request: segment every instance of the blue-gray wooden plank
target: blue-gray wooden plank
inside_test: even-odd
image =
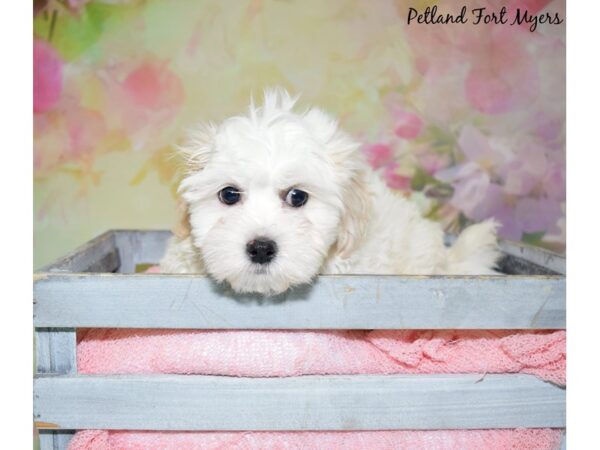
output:
[[[93,275],[39,274],[34,285],[34,326],[39,327],[99,327],[237,329],[559,329],[565,328],[565,279],[559,276],[464,276],[442,277],[408,276],[321,276],[310,286],[303,286],[271,298],[234,294],[228,287],[216,284],[207,277],[188,275],[131,275],[113,274]]]
[[[36,372],[42,374],[69,374],[76,373],[76,330],[73,328],[38,328],[35,333],[36,357]]]
[[[565,390],[531,375],[459,375],[309,376],[286,378],[249,378],[181,375],[42,377],[34,381],[34,419],[64,429],[96,428],[102,429],[175,430],[375,430],[398,429],[461,429],[565,427]]]

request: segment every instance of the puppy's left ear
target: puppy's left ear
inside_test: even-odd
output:
[[[305,113],[304,117],[313,132],[323,144],[327,150],[328,156],[338,171],[338,178],[343,187],[342,194],[343,211],[335,250],[337,255],[346,258],[353,252],[365,236],[371,204],[371,200],[364,171],[365,165],[358,150],[359,145],[339,128],[337,121],[318,108],[313,108]]]
[[[362,169],[358,169],[353,174],[343,192],[343,199],[344,206],[335,250],[337,255],[343,258],[349,257],[361,242],[366,234],[366,230],[371,207],[371,201],[364,173]]]

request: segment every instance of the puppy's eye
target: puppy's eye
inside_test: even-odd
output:
[[[219,191],[218,196],[219,200],[223,203],[227,205],[232,205],[238,202],[241,198],[241,194],[237,188],[232,186],[228,186]]]
[[[285,198],[285,202],[289,205],[293,207],[300,207],[304,205],[308,201],[309,195],[305,192],[299,189],[294,188],[289,190],[286,194]]]

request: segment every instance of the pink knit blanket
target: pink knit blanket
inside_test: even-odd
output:
[[[77,433],[71,442],[68,450],[148,450],[152,449],[169,450],[222,450],[226,449],[243,450],[315,450],[319,449],[334,450],[523,450],[544,450],[560,448],[561,434],[560,430],[544,429],[517,429],[515,430],[445,430],[423,431],[374,431],[336,432],[146,432],[89,430]]]
[[[558,384],[565,384],[565,331],[460,331],[448,330],[426,331],[292,331],[266,330],[234,331],[98,329],[80,331],[77,353],[78,372],[86,374],[124,374],[159,373],[220,375],[254,377],[347,374],[376,374],[525,373],[535,375]]]
[[[565,384],[566,347],[564,331],[461,331],[448,330],[426,331],[232,331],[94,329],[79,331],[77,352],[78,372],[86,374],[176,373],[257,377],[306,375],[311,374],[355,374],[524,373],[535,375],[558,384]],[[559,448],[561,431],[550,429],[511,430],[391,431],[313,432],[151,432],[87,430],[77,433],[68,450],[215,449],[441,449],[532,449],[547,450]]]

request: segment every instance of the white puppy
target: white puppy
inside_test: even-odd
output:
[[[498,256],[495,222],[489,221],[467,228],[450,249],[445,247],[441,225],[422,218],[415,205],[390,191],[366,165],[358,149],[358,144],[339,128],[336,121],[316,107],[298,114],[292,110],[296,100],[283,91],[266,91],[263,107],[250,106],[248,115],[229,118],[219,126],[206,125],[192,135],[188,144],[182,149],[187,161],[187,174],[179,188],[184,204],[184,215],[187,223],[176,232],[161,263],[161,270],[166,273],[206,273],[219,281],[227,281],[235,291],[278,294],[292,286],[310,282],[316,274],[491,274]]]

